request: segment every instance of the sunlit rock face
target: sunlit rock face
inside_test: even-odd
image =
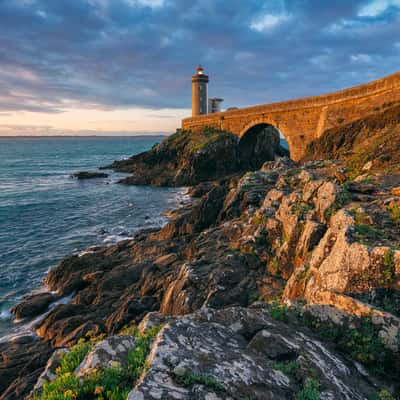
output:
[[[400,179],[398,175],[376,174],[370,169],[357,177],[349,176],[344,163],[337,160],[312,161],[301,164],[287,158],[277,157],[254,171],[234,172],[226,165],[217,172],[229,173],[222,178],[201,182],[190,190],[191,199],[169,214],[169,222],[162,228],[140,232],[131,239],[106,248],[96,248],[79,256],[68,257],[47,275],[46,284],[56,297],[71,299],[70,303],[57,305],[33,326],[40,339],[21,338],[11,344],[0,343],[1,354],[0,385],[10,399],[30,392],[54,350],[75,345],[82,337],[106,335],[102,356],[91,353],[86,371],[115,362],[113,348],[119,332],[126,324],[137,324],[140,332],[148,327],[165,324],[152,345],[149,355],[150,368],[131,392],[131,398],[235,398],[235,392],[242,398],[291,398],[312,379],[306,371],[317,369],[321,398],[369,398],[369,381],[380,387],[398,389],[399,338],[400,316],[400,226]],[[49,295],[22,302],[17,309],[29,317],[46,307]],[[153,170],[147,177],[174,184],[176,176],[188,176],[187,171],[170,165],[174,178]],[[364,322],[368,325],[361,341],[370,345],[354,353],[353,348]],[[274,364],[295,362],[298,372],[293,376]],[[378,376],[371,373],[371,364],[381,364],[381,354],[389,359]],[[283,315],[281,310],[265,304],[288,304],[296,317]],[[335,339],[314,329],[325,324],[330,335],[340,332]],[[346,329],[357,335],[343,344]],[[125,345],[117,362],[123,364],[127,348]],[[210,140],[231,141],[230,136],[219,139],[211,133]],[[192,148],[195,154],[203,154],[201,146]],[[370,375],[364,383],[365,368],[369,368]],[[49,378],[55,365],[50,363]],[[133,339],[130,344],[134,349],[137,343]]]

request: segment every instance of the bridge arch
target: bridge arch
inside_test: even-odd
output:
[[[290,148],[289,142],[287,139],[275,125],[260,119],[260,120],[253,121],[245,126],[239,134],[240,139],[239,144],[239,158],[244,167],[254,170],[259,169],[265,161],[273,160],[276,153],[280,156],[290,156]],[[281,147],[281,135],[288,142],[289,150],[287,150]]]

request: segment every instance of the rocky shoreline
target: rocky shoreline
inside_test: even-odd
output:
[[[163,228],[137,233],[134,238],[106,248],[94,248],[90,253],[66,258],[46,276],[45,284],[55,295],[39,294],[22,302],[13,309],[17,317],[33,318],[43,312],[55,298],[71,296],[72,302],[54,307],[34,328],[37,336],[20,337],[11,343],[0,343],[0,399],[52,398],[61,379],[74,379],[69,398],[188,399],[396,399],[399,393],[400,363],[400,176],[365,171],[354,179],[346,179],[344,162],[336,160],[312,161],[298,164],[280,155],[278,147],[268,162],[245,174],[246,167],[228,165],[232,154],[223,159],[219,151],[230,138],[228,133],[220,140],[212,133],[207,133],[209,141],[196,148],[188,141],[178,153],[171,153],[177,142],[189,140],[184,132],[147,152],[112,167],[134,173],[123,183],[142,183],[178,185],[192,183],[191,202],[172,212],[168,223]],[[62,373],[62,354],[74,353],[81,342],[91,343],[69,370]],[[113,390],[122,397],[107,396],[110,370],[119,379]],[[130,357],[139,349],[143,360],[133,368]],[[196,164],[199,158],[210,161],[211,167],[200,177],[204,163]],[[98,378],[94,389],[88,384]],[[217,158],[222,168],[215,167]],[[140,175],[147,167],[148,175]]]

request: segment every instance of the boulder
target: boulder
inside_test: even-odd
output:
[[[85,171],[82,171],[72,174],[72,177],[77,179],[80,180],[88,179],[103,178],[107,178],[109,175],[105,173],[99,172]]]
[[[96,369],[117,367],[126,369],[128,360],[128,352],[135,347],[136,341],[133,336],[125,335],[116,335],[107,338],[104,340],[96,344],[92,350],[87,354],[82,362],[74,372],[79,376],[84,376],[89,374]]]
[[[49,308],[47,307],[59,297],[54,294],[48,292],[44,292],[28,296],[23,298],[21,302],[11,309],[11,312],[15,315],[17,319],[31,318],[36,316],[44,312]]]

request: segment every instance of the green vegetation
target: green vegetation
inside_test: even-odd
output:
[[[276,276],[280,276],[281,274],[281,268],[279,260],[277,257],[275,257],[271,260],[270,265],[270,267],[273,272]]]
[[[240,247],[240,253],[244,255],[258,256],[255,253],[255,249],[253,245],[246,243],[247,244],[242,244]]]
[[[288,308],[286,304],[281,304],[277,301],[273,301],[271,304],[271,309],[270,313],[272,318],[279,321],[286,322],[288,319]]]
[[[394,253],[392,249],[388,249],[384,254],[383,259],[383,266],[384,268],[383,273],[384,283],[391,283],[393,280],[395,276],[395,268]]]
[[[394,223],[400,227],[400,203],[391,203],[388,207],[388,208],[390,215],[391,218]]]
[[[384,237],[382,230],[371,225],[371,221],[370,217],[366,214],[359,208],[354,208],[349,211],[355,219],[355,235],[360,242],[364,243],[369,240],[378,240]]]
[[[392,314],[397,315],[398,311],[398,309],[392,297],[390,296],[385,296],[383,299],[382,304],[380,307],[382,310],[388,312]],[[400,342],[399,344],[399,350],[400,348]]]
[[[296,396],[296,400],[320,400],[320,385],[318,381],[314,379],[310,379],[310,380],[306,382],[303,388]]]
[[[138,329],[136,325],[126,325],[121,329],[119,333],[120,335],[137,336],[138,334]]]
[[[235,140],[237,140],[232,134],[216,128],[207,126],[199,130],[192,131],[179,129],[165,140],[165,145],[177,149],[184,149],[190,153],[194,153],[203,150],[211,144],[213,144],[221,140],[222,141],[229,137]]]
[[[294,204],[291,210],[293,214],[297,216],[298,218],[302,220],[303,219],[306,217],[307,213],[313,209],[313,207],[307,203],[303,202],[299,203]]]
[[[80,339],[78,343],[72,348],[70,352],[65,354],[61,359],[60,366],[57,371],[57,374],[63,375],[63,374],[74,371],[80,364],[86,355],[93,347],[93,343],[89,342],[85,342],[84,339]]]
[[[248,293],[248,304],[252,304],[254,302],[261,300],[261,296],[258,290],[253,290]]]
[[[379,333],[380,328],[372,323],[369,317],[360,318],[352,322],[352,324],[344,323],[341,325],[336,324],[329,320],[324,321],[306,314],[301,320],[312,329],[320,336],[329,342],[334,344],[337,350],[349,356],[353,359],[363,364],[373,373],[379,376],[390,375],[396,368],[395,366],[398,362],[397,355],[387,348],[383,343]]]
[[[328,208],[325,212],[325,218],[328,220],[334,213],[342,208],[352,201],[352,197],[351,194],[346,187],[347,186],[343,186],[341,190],[336,193],[336,195],[335,200],[331,207]]]
[[[260,214],[256,216],[253,216],[250,223],[258,225],[263,225],[265,222],[267,218],[267,215],[265,214]]]
[[[361,243],[365,243],[365,241],[372,240],[378,240],[382,238],[382,231],[379,229],[369,225],[363,224],[359,225],[355,225],[355,233],[357,238]]]
[[[382,389],[369,400],[396,400],[388,390],[384,389]]]
[[[100,370],[96,370],[81,380],[73,374],[75,369],[83,360],[86,355],[92,348],[94,344],[81,341],[71,349],[71,352],[62,357],[61,366],[56,370],[57,378],[54,380],[44,384],[42,392],[34,395],[34,400],[125,400],[128,394],[138,379],[146,368],[146,359],[150,349],[150,344],[160,329],[160,327],[154,327],[142,334],[136,333],[136,347],[128,352],[128,364],[127,368],[123,369],[118,365]]]
[[[334,128],[328,129],[317,139],[310,143],[307,147],[304,160],[333,159],[340,159],[345,161],[346,170],[346,177],[351,180],[365,172],[362,168],[368,162],[373,160],[371,172],[398,173],[400,169],[400,157],[399,148],[400,138],[398,134],[398,130],[400,125],[400,107],[399,103],[388,105],[392,102],[387,102],[386,107],[381,108],[381,112],[372,112],[371,114],[356,121],[343,123]]]
[[[282,362],[276,363],[273,367],[273,369],[278,370],[284,373],[285,375],[290,376],[295,376],[299,368],[298,362],[294,361],[288,361],[286,362]]]
[[[186,373],[182,376],[175,376],[175,378],[178,382],[184,386],[189,387],[198,384],[203,385],[207,387],[217,393],[225,391],[224,386],[218,380],[213,377],[209,375],[195,373],[189,372],[191,373]]]

